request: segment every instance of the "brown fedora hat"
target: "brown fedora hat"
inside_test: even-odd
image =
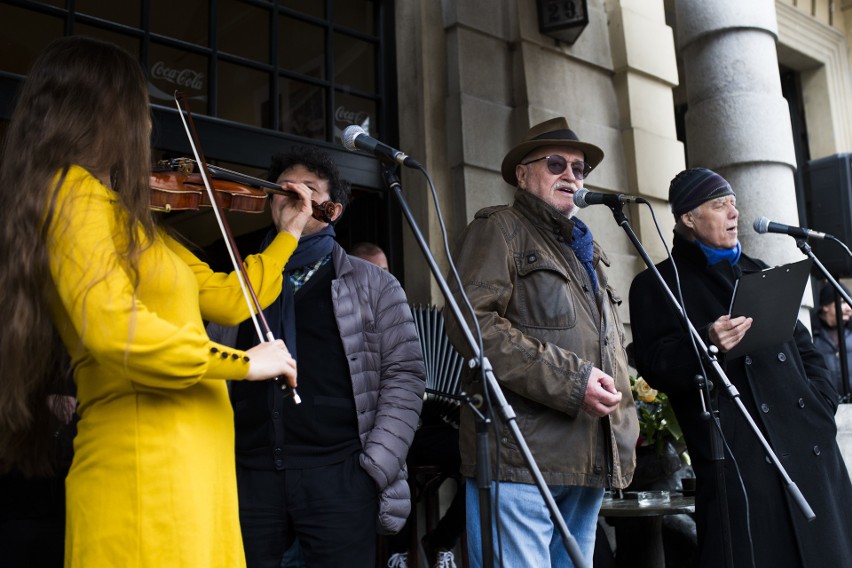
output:
[[[522,139],[520,143],[509,151],[502,162],[501,171],[503,179],[511,185],[517,186],[517,179],[515,173],[515,169],[522,159],[536,148],[546,146],[561,146],[573,148],[583,152],[585,161],[593,168],[601,162],[605,153],[597,146],[579,140],[576,134],[570,129],[566,118],[558,117],[541,123],[532,127]]]

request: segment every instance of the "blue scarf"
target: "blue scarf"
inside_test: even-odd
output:
[[[719,249],[711,248],[697,240],[695,241],[706,257],[710,267],[723,261],[727,261],[733,266],[737,264],[741,255],[741,248],[739,240],[733,248]]]
[[[595,294],[597,294],[598,286],[598,282],[595,270],[593,264],[593,238],[590,230],[580,219],[574,218],[573,221],[574,225],[572,235],[572,241],[570,246],[577,258],[581,263],[589,276]]]
[[[331,224],[316,233],[301,237],[296,249],[285,266],[283,274],[284,279],[281,293],[276,301],[264,310],[264,314],[271,329],[276,338],[283,338],[292,356],[296,358],[297,352],[294,291],[290,277],[295,270],[311,265],[330,254],[334,245],[335,232]],[[277,230],[273,227],[264,239],[261,245],[261,252],[270,244],[277,234]]]

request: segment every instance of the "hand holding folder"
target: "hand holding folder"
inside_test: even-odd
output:
[[[785,342],[792,338],[802,298],[812,263],[809,259],[756,272],[745,274],[736,282],[731,302],[730,317],[746,316],[753,318],[752,325],[738,344],[725,354],[728,360],[742,356],[749,352]]]

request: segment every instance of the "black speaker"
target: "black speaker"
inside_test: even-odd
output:
[[[807,200],[808,220],[809,228],[832,235],[848,246],[852,241],[852,153],[834,155],[809,161],[807,165],[807,173],[810,189]],[[809,241],[814,253],[835,278],[852,278],[852,260],[842,246],[830,239]]]

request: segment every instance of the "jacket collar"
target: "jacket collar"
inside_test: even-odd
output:
[[[555,208],[536,196],[522,189],[517,189],[515,195],[514,209],[540,230],[550,233],[556,232],[564,237],[570,243],[573,238],[574,221],[561,213]]]
[[[703,267],[707,267],[707,261],[706,257],[698,245],[694,242],[689,240],[675,230],[673,240],[672,255],[677,257],[678,262],[686,262]]]
[[[536,196],[524,190],[517,189],[514,196],[515,200],[512,207],[515,211],[544,234],[550,235],[554,234],[561,235],[569,246],[573,239],[574,221],[564,215],[555,208]],[[596,267],[600,260],[606,267],[610,266],[610,261],[598,243],[594,241],[593,263]],[[602,282],[605,287],[605,281]]]

